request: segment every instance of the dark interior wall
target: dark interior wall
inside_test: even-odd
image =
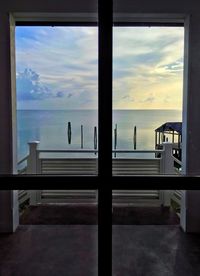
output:
[[[187,122],[187,126],[185,126],[185,130],[186,148],[185,155],[186,153],[186,171],[188,175],[200,175],[200,127],[199,129],[200,121],[200,76],[200,39],[200,7],[190,16],[189,24],[188,45],[188,53],[186,53],[188,56],[188,73],[185,79],[186,83],[185,84],[187,91],[185,91],[184,99],[187,112],[182,116],[185,117],[185,125]]]
[[[68,0],[58,0],[54,1],[50,0],[42,0],[44,1],[38,0],[31,1],[21,0],[11,0],[7,1],[1,1],[0,6],[0,11],[3,12],[74,12],[72,13],[79,12],[97,12],[97,1],[95,0],[72,0],[74,1]]]
[[[0,138],[0,173],[12,173],[12,124],[11,113],[12,115],[11,106],[11,89],[10,66],[10,52],[9,48],[10,42],[8,18],[7,14],[3,13],[0,13],[0,69],[1,72],[0,75],[0,129],[1,133]]]
[[[198,1],[192,0],[191,1],[173,0],[164,1],[154,0],[149,1],[145,0],[115,0],[113,2],[114,4],[114,8],[116,12],[125,12],[129,13],[133,12],[138,13],[187,13],[197,13],[200,9]]]
[[[199,233],[200,231],[200,219],[199,204],[200,194],[200,190],[188,190],[187,192],[186,199],[187,197],[186,204],[186,214],[187,222],[186,231],[189,232],[194,232]]]
[[[3,12],[97,12],[98,1],[94,0],[72,0],[74,1],[66,0],[58,0],[54,1],[50,0],[37,0],[33,1],[21,0],[8,0],[6,1],[1,1],[0,6],[0,11]],[[114,9],[116,12],[141,13],[198,13],[200,9],[198,1],[194,0],[189,1],[175,0],[162,1],[158,0],[153,0],[149,1],[145,0],[113,0]]]
[[[12,203],[12,196],[11,192],[7,191],[3,190],[5,191],[0,191],[0,233],[3,232],[12,232],[12,207],[11,209]]]

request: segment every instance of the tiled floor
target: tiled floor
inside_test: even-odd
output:
[[[14,234],[0,234],[0,276],[73,276],[77,275],[84,276],[96,276],[98,271],[97,262],[97,258],[98,254],[97,249],[97,226],[91,225],[42,225],[37,226],[25,225],[21,225]]]
[[[120,275],[132,276],[196,276],[200,275],[200,235],[192,235],[183,233],[179,226],[167,225],[127,225],[129,226],[121,225],[115,225],[113,228],[113,276],[122,276]]]
[[[40,209],[35,210],[36,212],[23,218],[27,223],[26,225],[20,225],[14,234],[0,234],[0,276],[91,276],[98,276],[98,226],[96,225],[97,217],[97,210],[82,209],[84,220],[80,220],[81,211],[75,208],[71,213],[66,216],[66,210],[63,209],[62,215],[57,213],[60,209],[48,209],[46,214]],[[114,208],[114,213],[115,225],[113,225],[113,256],[112,260],[113,270],[113,276],[200,276],[200,235],[185,234],[179,227],[177,217],[173,214],[161,209],[118,209]],[[76,224],[80,222],[87,222],[91,225],[86,225]],[[74,216],[76,225],[72,224],[73,220],[68,220]],[[35,221],[32,219],[36,219],[37,225],[30,225]],[[59,225],[60,218],[65,225]],[[49,225],[50,223],[55,222],[55,225]],[[166,225],[159,225],[161,223]]]
[[[29,206],[20,217],[20,224],[31,225],[33,224],[38,225],[68,225],[73,224],[93,225],[98,223],[98,209],[97,205],[91,204],[67,204],[65,205],[47,205]],[[113,217],[112,222],[113,224],[122,225],[172,225],[179,224],[179,219],[175,212],[169,208],[155,207],[151,207],[119,206],[114,205],[113,210]]]

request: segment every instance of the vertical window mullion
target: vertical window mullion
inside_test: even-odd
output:
[[[99,90],[99,132],[99,141],[98,148],[99,154],[98,165],[99,163],[98,169],[100,181],[99,185],[98,208],[99,244],[98,242],[99,254],[99,261],[98,265],[99,271],[99,275],[112,275],[112,187],[111,183],[112,179],[112,23],[112,0],[107,1],[99,0],[98,4],[99,44],[99,80],[98,84]]]

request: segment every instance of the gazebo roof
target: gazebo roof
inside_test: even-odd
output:
[[[165,123],[156,129],[154,130],[157,132],[175,131],[181,135],[182,133],[182,122],[167,122]]]

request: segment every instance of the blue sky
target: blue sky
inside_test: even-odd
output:
[[[17,83],[17,109],[97,109],[98,87],[98,31],[96,27],[16,27],[16,61]],[[183,57],[183,37],[184,29],[180,27],[115,27],[113,33],[113,107],[117,109],[181,109],[182,103]]]

